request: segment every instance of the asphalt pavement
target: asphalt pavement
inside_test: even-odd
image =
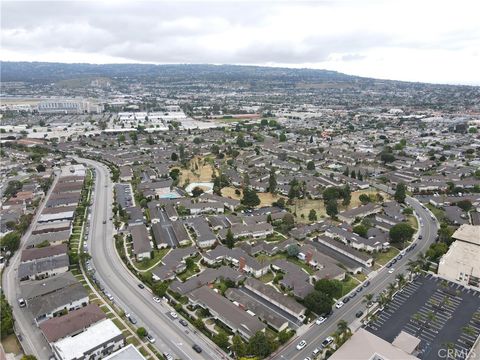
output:
[[[204,339],[203,335],[193,333],[194,330],[191,325],[184,327],[179,324],[178,320],[172,320],[168,314],[173,309],[165,303],[155,303],[152,299],[152,294],[146,289],[138,288],[139,281],[127,268],[116,252],[113,237],[114,226],[110,218],[112,217],[113,185],[110,179],[109,169],[104,165],[98,162],[86,159],[77,158],[77,160],[93,167],[96,172],[95,190],[94,194],[88,243],[96,275],[101,284],[114,298],[115,303],[138,320],[137,326],[144,326],[155,338],[157,342],[153,345],[162,353],[171,353],[175,358],[188,359],[220,359],[225,355],[208,340]],[[192,344],[198,344],[203,350],[201,354],[196,353],[192,348]]]

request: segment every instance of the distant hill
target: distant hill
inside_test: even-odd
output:
[[[363,78],[347,75],[334,71],[307,69],[298,69],[252,66],[220,65],[203,65],[199,64],[183,65],[118,64],[108,64],[98,65],[81,63],[77,64],[36,62],[0,62],[1,70],[1,80],[5,82],[13,81],[37,82],[66,80],[86,77],[133,78],[155,78],[179,81],[206,80],[213,81],[240,81],[261,80],[295,82],[352,82]]]

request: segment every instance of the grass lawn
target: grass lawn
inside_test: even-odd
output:
[[[386,200],[390,199],[389,195],[381,191],[372,189],[366,189],[368,190],[363,190],[353,191],[351,194],[351,201],[348,207],[348,209],[356,208],[357,207],[361,205],[361,203],[358,197],[362,194],[371,195],[375,195],[378,193]],[[343,206],[339,206],[339,211],[341,211],[345,210]]]
[[[170,248],[165,248],[161,249],[152,251],[154,252],[154,257],[151,259],[145,259],[139,262],[134,262],[135,266],[140,270],[145,270],[158,263],[170,250]]]
[[[408,215],[407,217],[407,221],[414,229],[418,229],[418,222],[414,215]]]
[[[266,238],[265,237],[265,241],[269,242],[273,242],[282,241],[286,240],[285,236],[279,233],[275,232],[274,234],[270,235]]]
[[[361,282],[365,281],[367,278],[367,276],[363,273],[358,273],[360,274],[356,274],[352,276],[354,277]]]
[[[342,297],[349,293],[350,291],[359,285],[359,284],[358,280],[352,277],[348,276],[342,282]]]
[[[394,247],[390,247],[388,251],[386,252],[378,252],[373,254],[373,257],[376,264],[384,265],[387,263],[399,253],[399,250]]]
[[[303,199],[296,199],[294,205],[289,207],[289,208],[292,213],[296,213],[296,218],[297,222],[306,223],[310,222],[308,219],[308,215],[312,209],[316,211],[317,217],[319,219],[327,216],[323,200]],[[302,219],[302,214],[304,216]]]
[[[302,261],[297,258],[287,257],[287,261],[289,261],[293,263],[307,271],[311,276],[312,274],[313,276],[314,272],[313,268],[312,268],[303,261]]]
[[[195,265],[191,268],[186,270],[177,276],[182,282],[186,281],[188,278],[198,273],[199,273],[199,268],[197,264],[193,264]]]
[[[273,280],[275,276],[271,271],[262,276],[258,279],[261,281],[265,283],[267,283]]]
[[[133,337],[126,340],[126,342],[130,344],[133,344],[135,347],[140,345],[140,342],[135,338]]]
[[[118,318],[113,318],[112,320],[118,328],[122,331],[127,330],[125,326],[122,324]]]
[[[431,204],[427,204],[426,206],[435,216],[438,220],[440,222],[444,221],[445,219],[445,211],[436,207]]]
[[[282,253],[280,253],[273,256],[269,256],[264,254],[261,254],[255,257],[257,261],[261,263],[261,262],[272,261],[279,259],[286,259],[286,254]]]

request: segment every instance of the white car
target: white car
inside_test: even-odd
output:
[[[389,274],[391,274],[396,270],[394,268],[390,268],[388,271]]]
[[[339,309],[344,305],[344,302],[342,301],[338,301],[335,305],[336,308]]]
[[[170,312],[170,316],[175,319],[179,316],[174,312]]]
[[[161,301],[161,299],[157,297],[153,297],[153,301],[157,303],[160,303]]]
[[[326,318],[322,317],[320,317],[316,320],[316,324],[319,325],[326,321]]]
[[[154,344],[156,340],[155,339],[152,335],[148,334],[146,337],[146,338],[149,342],[153,344],[153,342]]]
[[[320,349],[319,348],[315,348],[312,353],[313,356],[316,356],[320,351]]]
[[[301,341],[301,342],[297,344],[296,348],[298,349],[296,350],[302,350],[307,344],[308,343],[304,340]]]

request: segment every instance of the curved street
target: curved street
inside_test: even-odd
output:
[[[155,338],[157,342],[153,345],[162,353],[171,353],[175,358],[190,359],[222,359],[222,354],[209,343],[194,333],[190,325],[186,328],[181,326],[178,321],[174,321],[167,315],[172,309],[164,303],[157,304],[152,299],[152,294],[147,290],[138,288],[139,280],[128,270],[116,252],[113,237],[114,226],[110,219],[112,215],[113,187],[108,167],[98,162],[81,158],[75,158],[79,161],[93,167],[96,175],[89,234],[87,242],[90,250],[97,278],[105,289],[112,295],[116,304],[139,320],[136,326],[144,326]],[[196,353],[192,348],[192,344],[198,344],[203,350],[201,354]]]

